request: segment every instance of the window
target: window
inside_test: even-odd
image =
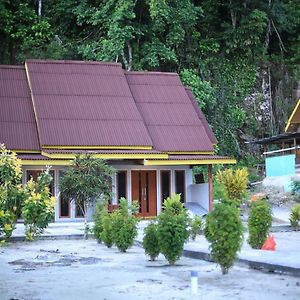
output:
[[[65,194],[61,193],[59,195],[59,217],[64,218],[69,218],[70,216],[70,201],[66,196]],[[59,172],[59,177],[60,179],[63,175],[63,171],[61,169]]]
[[[161,174],[161,202],[163,205],[164,200],[168,197],[169,197],[171,193],[170,188],[170,171],[166,170],[168,171],[161,171],[160,176]]]
[[[119,171],[117,172],[116,181],[116,198],[118,201],[119,203],[119,199],[123,197],[126,198],[127,198],[127,171]]]
[[[185,203],[185,171],[183,170],[175,170],[175,190],[176,194],[181,194],[181,202],[184,203]]]

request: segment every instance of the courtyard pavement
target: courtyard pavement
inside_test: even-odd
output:
[[[247,233],[244,237],[244,242],[241,250],[238,254],[239,259],[238,259],[237,263],[257,269],[262,269],[268,271],[276,271],[280,273],[290,273],[297,276],[300,276],[300,231],[286,231],[287,220],[283,219],[288,215],[283,213],[281,217],[282,225],[273,226],[275,232],[273,234],[277,244],[276,251],[253,250],[247,243]],[[40,238],[69,239],[81,239],[83,236],[84,228],[84,224],[80,222],[63,222],[59,223],[51,223]],[[195,241],[190,241],[184,245],[184,256],[204,260],[210,261],[209,250],[209,245],[204,236],[198,236]],[[13,241],[24,240],[24,224],[17,224],[17,227],[13,234]],[[138,236],[136,239],[136,244],[141,246],[143,237],[143,230],[150,221],[140,221],[139,224]],[[89,224],[92,229],[93,224],[89,223]],[[279,218],[277,218],[278,223]]]

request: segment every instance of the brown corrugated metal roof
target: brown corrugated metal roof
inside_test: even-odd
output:
[[[135,105],[123,71],[120,64],[85,62],[27,60],[26,64],[30,80],[40,137],[41,145],[63,146],[152,146],[152,142],[140,114]]]
[[[186,88],[186,91],[196,112],[204,127],[208,136],[213,144],[217,144],[217,140],[214,134],[205,117],[203,113],[199,107],[194,96],[192,92],[189,88]]]
[[[27,81],[24,67],[18,66],[0,66],[0,143],[4,143],[8,149],[31,150],[39,150],[39,143],[35,119],[31,100],[29,87]]]
[[[200,114],[193,105],[190,98],[180,80],[177,74],[164,73],[132,72],[125,72],[132,94],[143,117],[153,142],[154,148],[163,151],[213,151],[213,145],[210,134],[207,131],[206,125],[208,126],[205,118],[200,118]]]
[[[26,65],[28,78],[32,94],[32,101],[23,67],[0,67],[0,99],[1,103],[0,120],[1,124],[0,137],[0,142],[5,142],[10,149],[31,150],[39,150],[39,140],[42,146],[78,146],[82,147],[95,146],[102,146],[106,147],[115,146],[153,146],[156,152],[163,151],[213,151],[213,144],[216,140],[201,111],[198,107],[191,92],[183,86],[177,74],[173,73],[147,72],[124,72],[120,64],[93,62],[67,61],[27,60]],[[36,121],[38,126],[38,132],[36,126]]]

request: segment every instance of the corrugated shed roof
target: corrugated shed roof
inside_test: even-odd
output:
[[[8,149],[23,150],[39,150],[39,144],[37,130],[30,94],[29,88],[24,67],[18,66],[0,66],[0,143],[4,143]]]
[[[152,146],[152,142],[138,110],[136,106],[120,64],[85,62],[27,60],[26,64],[31,86],[39,131],[41,145],[64,146]]]
[[[213,151],[213,147],[210,134],[207,131],[208,124],[204,118],[200,118],[200,113],[195,108],[185,88],[180,81],[179,75],[170,73],[126,72],[126,76],[132,93],[138,108],[142,115],[153,142],[154,148],[163,151]]]

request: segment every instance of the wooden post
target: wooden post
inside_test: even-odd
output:
[[[210,163],[208,166],[208,181],[209,197],[209,210],[210,212],[213,208],[213,187],[212,170],[212,166]]]
[[[297,153],[296,149],[297,145],[296,138],[294,138],[294,153],[296,154]]]

